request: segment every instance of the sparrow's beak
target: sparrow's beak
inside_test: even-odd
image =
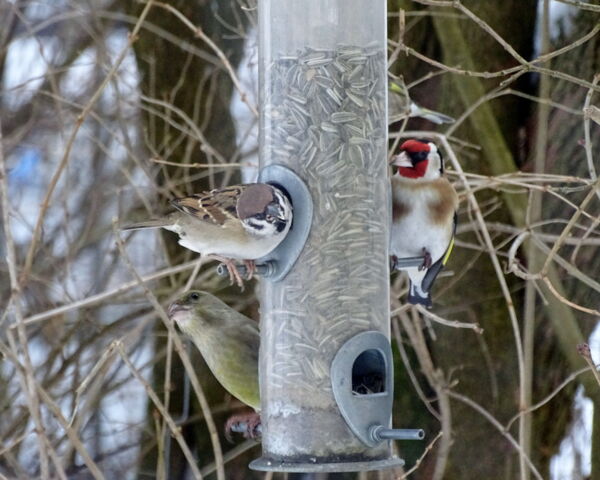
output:
[[[283,211],[279,206],[279,205],[275,203],[270,203],[267,207],[265,211],[265,214],[271,215],[276,218],[281,219],[282,219]]]
[[[392,158],[390,165],[392,165],[400,167],[413,167],[412,163],[409,158],[407,154],[405,152],[401,152],[400,154],[393,157]]]

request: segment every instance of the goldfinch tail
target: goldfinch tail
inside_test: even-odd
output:
[[[408,303],[415,305],[418,304],[425,306],[428,310],[432,308],[432,303],[431,296],[429,291],[423,291],[411,281],[409,281]]]

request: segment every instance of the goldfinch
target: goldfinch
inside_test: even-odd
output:
[[[432,306],[430,290],[435,279],[445,264],[451,252],[456,225],[456,212],[458,205],[458,197],[450,182],[443,176],[444,170],[442,158],[435,143],[426,140],[409,139],[401,145],[399,154],[393,157],[391,163],[398,168],[392,179],[393,216],[390,249],[395,266],[396,259],[410,257],[423,257],[424,261],[421,266],[406,269],[409,277],[409,287],[408,302],[412,304],[421,304],[428,308]]]
[[[247,427],[246,436],[253,437],[257,436],[257,428],[260,423],[260,399],[258,373],[258,360],[260,341],[260,335],[257,323],[233,309],[216,297],[204,291],[189,291],[169,306],[168,315],[193,342],[204,358],[213,375],[229,393],[247,405],[253,408],[255,412],[243,415],[235,415],[228,420],[225,429],[228,437],[233,424],[241,423]]]
[[[452,123],[456,120],[450,116],[428,109],[417,104],[410,98],[407,88],[402,78],[396,77],[389,82],[388,109],[388,123],[391,124],[406,118],[419,117],[430,121],[436,124]]]
[[[241,278],[232,259],[242,260],[246,263],[250,278],[254,268],[254,260],[262,257],[274,250],[285,237],[289,230],[292,222],[292,207],[287,197],[280,189],[268,184],[256,183],[232,186],[174,199],[170,203],[177,210],[164,217],[125,226],[122,230],[129,230],[151,228],[162,228],[179,234],[179,245],[204,255],[213,255],[220,259],[227,265],[231,279],[236,281],[241,286]]]

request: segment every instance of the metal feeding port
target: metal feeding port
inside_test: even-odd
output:
[[[386,440],[394,439],[401,440],[423,440],[425,431],[418,429],[390,429],[393,399],[393,362],[390,344],[386,336],[376,331],[366,331],[351,338],[340,348],[333,360],[331,367],[331,378],[334,397],[344,419],[354,434],[367,446],[373,447]]]
[[[268,183],[282,190],[288,197],[292,204],[293,212],[292,224],[290,230],[283,241],[271,252],[266,256],[256,260],[256,268],[255,275],[263,277],[275,282],[283,279],[295,263],[303,248],[310,231],[313,212],[313,202],[309,191],[303,180],[292,169],[276,164],[272,164],[261,169],[258,179],[259,183]],[[229,274],[227,268],[223,263],[217,267],[217,272],[221,277]],[[241,276],[245,276],[247,272],[246,265],[237,265],[236,267]]]

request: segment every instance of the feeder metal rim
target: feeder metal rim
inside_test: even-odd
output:
[[[405,463],[403,459],[395,456],[382,460],[362,461],[354,462],[310,463],[305,462],[301,463],[275,461],[271,459],[262,457],[251,462],[249,466],[252,470],[264,471],[297,473],[320,472],[329,472],[334,473],[369,471],[388,469],[403,466]]]

